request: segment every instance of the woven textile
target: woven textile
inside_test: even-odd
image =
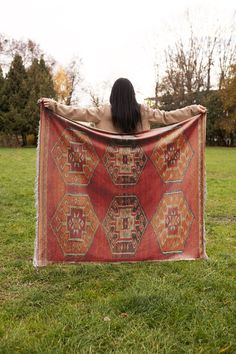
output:
[[[198,115],[176,124],[132,135],[111,133],[91,128],[56,115],[46,110],[41,110],[38,149],[36,186],[37,220],[34,261],[34,266],[43,266],[50,263],[103,262],[117,262],[183,260],[206,258],[204,237],[205,171],[205,115]]]

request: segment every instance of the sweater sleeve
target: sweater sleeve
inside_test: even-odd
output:
[[[70,106],[58,103],[59,102],[53,101],[50,108],[51,109],[57,114],[70,119],[72,120],[76,120],[80,121],[89,122],[99,123],[101,119],[101,115],[103,111],[103,106],[87,108],[85,108],[74,106]]]
[[[199,114],[198,106],[196,105],[191,105],[183,108],[170,111],[166,111],[157,109],[152,109],[146,106],[146,110],[147,118],[150,123],[158,123],[166,125],[176,123],[192,117],[193,116]]]

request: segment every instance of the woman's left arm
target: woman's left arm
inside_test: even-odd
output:
[[[200,114],[206,113],[207,111],[206,107],[205,107],[201,105],[195,105],[197,104],[188,106],[178,109],[170,111],[165,112],[165,118],[167,123],[168,121],[168,124],[173,123],[179,122],[186,119],[190,118],[195,115]]]

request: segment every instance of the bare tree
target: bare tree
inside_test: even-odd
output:
[[[236,32],[234,24],[232,24],[229,30],[229,34],[228,37],[222,37],[224,36],[219,37],[219,39],[217,45],[217,54],[219,62],[219,70],[220,68],[219,77],[219,89],[221,89],[224,81],[227,76],[228,76],[230,68],[235,62],[236,60]],[[221,30],[221,33],[225,35],[225,31]],[[236,17],[236,13],[234,13],[234,20]]]
[[[218,87],[221,89],[224,79],[228,74],[229,69],[236,59],[236,37],[235,28],[231,25],[229,36],[226,38],[227,32],[222,30],[220,27],[216,28],[213,35],[200,38],[191,32],[188,41],[184,42],[182,38],[181,38],[176,41],[174,46],[169,46],[165,53],[165,59],[166,71],[161,81],[160,88],[162,92],[168,92],[179,101],[178,103],[184,102],[186,105],[188,96],[191,102],[191,93],[197,93],[203,90],[209,91],[211,90],[214,77],[219,76],[219,82]]]
[[[10,64],[17,53],[22,57],[23,63],[25,67],[29,67],[31,64],[34,58],[39,59],[43,56],[45,61],[47,65],[51,68],[55,65],[55,59],[50,56],[44,54],[43,50],[41,49],[39,45],[30,39],[24,40],[17,40],[6,35],[0,33],[0,64],[5,72],[9,71]]]
[[[76,99],[72,96],[74,96],[79,84],[82,82],[81,70],[80,69],[82,64],[82,60],[78,57],[74,57],[69,64],[66,69],[66,72],[70,82],[70,91],[67,98],[66,103],[68,105],[69,105],[73,102],[74,104],[75,102],[77,103],[78,99]]]
[[[106,94],[111,85],[109,81],[103,81],[98,85],[97,84],[96,88],[93,87],[89,84],[86,85],[83,89],[84,92],[88,95],[93,106],[98,107],[104,103]]]
[[[155,77],[156,75],[155,84],[155,104],[154,108],[158,108],[158,102],[159,86],[159,66],[157,63],[155,66]]]
[[[199,92],[204,85],[203,77],[204,77],[206,68],[204,64],[204,52],[200,43],[199,39],[195,37],[192,31],[187,43],[184,43],[181,38],[177,40],[174,47],[170,47],[165,51],[166,67],[166,75],[162,79],[160,87],[163,91],[167,91],[177,98],[179,102],[183,102],[189,97],[191,93],[195,92]]]
[[[235,19],[236,11],[233,15],[233,21],[223,28],[217,23],[212,24],[212,28],[209,35],[199,37],[197,30],[193,30],[194,24],[194,19],[190,17],[188,9],[185,14],[186,25],[187,24],[185,33],[182,36],[183,30],[176,41],[164,50],[165,60],[161,73],[165,67],[164,73],[155,87],[155,96],[153,99],[155,106],[158,101],[164,95],[171,105],[181,105],[195,102],[201,91],[205,91],[209,92],[213,88],[221,88],[225,77],[227,77],[230,66],[236,61],[236,32]],[[174,31],[172,28],[173,33],[178,33],[178,27]],[[157,82],[155,77],[155,84]]]
[[[99,96],[97,96],[91,89],[89,93],[90,94],[92,105],[96,107],[99,107],[101,104]]]

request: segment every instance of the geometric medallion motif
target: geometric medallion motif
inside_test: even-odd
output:
[[[193,152],[191,146],[186,138],[183,133],[174,132],[160,139],[156,144],[152,154],[151,159],[159,174],[162,179],[165,183],[170,182],[181,182],[186,172],[190,162],[193,156]]]
[[[103,225],[110,247],[111,251],[113,255],[134,255],[136,252],[145,230],[148,222],[146,217],[138,200],[135,195],[123,195],[114,197],[103,221]]]
[[[176,253],[184,251],[185,243],[189,234],[194,217],[194,216],[184,196],[182,191],[176,191],[174,192],[169,192],[164,194],[158,206],[156,211],[153,216],[151,222],[159,244],[161,249],[162,253]]]
[[[59,139],[54,146],[51,151],[52,156],[66,184],[88,185],[96,167],[99,161],[99,160],[89,137],[85,134],[75,130],[65,129]]]
[[[85,255],[90,247],[99,224],[99,221],[94,211],[88,195],[79,194],[65,194],[52,218],[50,224],[63,251],[64,255]]]
[[[103,161],[107,171],[109,174],[114,184],[119,185],[134,185],[137,183],[140,176],[147,161],[147,157],[141,146],[136,145],[134,146],[123,146],[109,145],[103,157]]]

